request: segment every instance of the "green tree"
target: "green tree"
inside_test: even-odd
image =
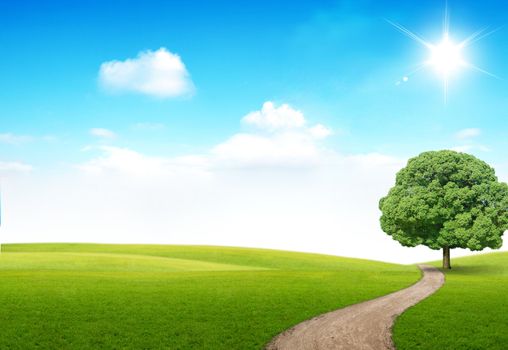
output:
[[[413,247],[419,245],[425,245],[432,249],[443,249],[443,268],[450,268],[450,248],[467,248],[473,251],[481,250],[487,247],[497,249],[502,246],[502,235],[508,228],[508,184],[498,181],[493,167],[471,155],[446,150],[426,152],[408,161],[407,166],[397,173],[395,186],[391,188],[387,196],[381,199],[379,205],[382,215],[380,219],[382,230],[404,246]]]

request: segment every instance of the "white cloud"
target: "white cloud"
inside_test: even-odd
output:
[[[273,135],[261,135],[242,133],[236,134],[224,142],[214,147],[211,152],[215,157],[225,165],[236,166],[303,166],[315,165],[319,161],[322,151],[315,142],[315,140],[306,133],[296,132],[286,132]]]
[[[318,124],[308,129],[310,134],[314,137],[320,139],[326,138],[327,137],[333,134],[332,130],[329,128],[321,124]]]
[[[136,58],[127,59],[123,61],[115,60],[103,63],[100,68],[99,75],[100,83],[108,90],[120,92],[132,92],[144,94],[162,98],[169,98],[188,94],[193,92],[194,87],[186,68],[180,57],[164,48],[161,48],[155,51],[146,51],[140,52]]]
[[[76,166],[80,170],[87,174],[93,175],[110,174],[118,174],[127,175],[140,178],[172,176],[172,175],[186,172],[197,173],[205,173],[206,169],[207,161],[205,157],[199,156],[165,157],[148,156],[127,148],[108,146],[100,146],[95,148],[101,152],[101,155]],[[90,151],[94,149],[93,147],[87,147],[84,151]]]
[[[91,129],[90,130],[90,134],[93,136],[101,138],[109,138],[107,139],[115,138],[116,136],[116,134],[114,132],[107,129],[101,128],[93,128]]]
[[[332,130],[321,124],[317,124],[311,127],[307,127],[308,123],[304,116],[303,112],[285,104],[276,107],[273,102],[267,101],[259,111],[251,112],[242,118],[242,122],[246,125],[255,127],[255,131],[236,134],[212,148],[211,153],[218,164],[235,167],[258,167],[275,166],[279,167],[294,166],[314,166],[320,163],[323,157],[329,156],[332,152],[322,145],[320,141],[332,134]]]
[[[263,104],[261,111],[249,112],[242,120],[245,124],[252,125],[264,129],[270,130],[272,131],[282,129],[299,128],[304,126],[306,122],[302,112],[294,109],[287,104],[283,104],[279,107],[275,107],[274,102],[268,101]]]
[[[224,141],[212,147],[206,154],[190,156],[195,160],[199,158],[199,163],[211,168],[230,167],[236,168],[247,167],[311,167],[322,163],[325,157],[333,156],[333,152],[322,146],[321,141],[332,134],[331,130],[322,124],[318,124],[308,127],[303,112],[297,110],[286,104],[277,107],[271,102],[265,102],[260,111],[251,112],[241,120],[245,123],[256,126],[256,130],[234,134]],[[175,163],[175,159],[160,157],[147,157],[126,148],[106,147],[98,147],[105,154],[81,165],[80,168],[90,173],[96,173],[106,171],[121,171],[134,174],[149,174],[158,173],[164,169],[172,169],[181,165],[181,160]],[[93,129],[96,136],[110,136],[108,130],[100,129]]]
[[[30,165],[25,163],[19,162],[1,162],[0,160],[0,172],[23,172],[21,173],[31,172],[34,168]]]
[[[176,170],[180,171],[191,164],[195,167],[202,167],[203,171],[225,167],[231,168],[276,167],[311,167],[322,163],[325,158],[335,154],[323,146],[320,142],[331,134],[331,130],[322,124],[317,124],[311,127],[306,126],[307,122],[302,113],[285,104],[277,108],[271,102],[265,102],[261,111],[253,112],[248,115],[259,115],[262,119],[250,119],[257,126],[265,126],[267,119],[273,122],[269,128],[234,134],[224,141],[210,148],[208,152],[200,155],[189,155],[182,157],[152,157],[141,154],[131,149],[107,146],[99,147],[85,147],[83,151],[100,150],[103,154],[77,166],[88,173],[122,172],[128,174],[148,176],[155,174],[168,174]],[[110,137],[114,135],[109,130],[101,129],[92,129],[92,134],[103,137]],[[269,116],[273,112],[278,117]],[[273,126],[278,126],[274,131]]]
[[[468,139],[476,137],[480,135],[481,134],[481,130],[477,128],[468,128],[458,131],[455,135],[455,137],[459,139]]]
[[[124,174],[137,175],[152,173],[159,173],[164,163],[163,161],[154,157],[148,157],[129,149],[109,146],[97,147],[102,153],[102,155],[77,166],[80,169],[89,174],[100,174],[109,171],[119,172]]]
[[[33,140],[34,139],[30,136],[24,135],[18,135],[10,133],[4,133],[0,134],[0,143],[10,144],[13,145],[17,145],[29,142]]]
[[[451,150],[459,152],[469,153],[477,151],[485,152],[489,152],[491,150],[488,146],[480,144],[475,142],[474,139],[481,135],[481,130],[477,128],[467,128],[459,131],[455,134],[455,138],[461,140],[462,145],[458,145],[451,148]]]

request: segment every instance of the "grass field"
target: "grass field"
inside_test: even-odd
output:
[[[452,260],[453,266],[451,271],[446,272],[446,283],[437,293],[404,313],[396,322],[394,330],[394,340],[399,350],[404,349],[495,349],[504,350],[508,349],[508,252],[499,252]],[[439,262],[434,264],[439,267]]]
[[[415,267],[321,255],[256,249],[188,246],[62,244],[41,244],[19,245],[3,245],[3,252],[0,257],[0,301],[1,349],[160,349],[260,349],[275,335],[294,324],[318,314],[400,289],[413,283],[421,276]]]

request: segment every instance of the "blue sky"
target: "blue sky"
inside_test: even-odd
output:
[[[258,135],[249,128],[261,126],[241,119],[251,112],[261,111],[265,102],[272,101],[276,109],[285,104],[302,113],[309,129],[319,123],[332,133],[317,141],[308,141],[307,128],[299,134],[305,141],[305,147],[270,134],[264,141],[274,142],[272,151],[292,160],[301,149],[311,152],[325,150],[347,158],[375,154],[384,159],[405,159],[426,150],[452,148],[467,150],[503,169],[508,167],[506,159],[508,119],[508,26],[508,6],[498,1],[449,1],[452,39],[459,41],[485,26],[498,31],[465,49],[464,56],[468,61],[497,75],[499,80],[466,68],[452,76],[448,99],[444,102],[441,78],[431,69],[423,70],[402,84],[396,83],[430,55],[425,48],[397,31],[386,19],[402,24],[431,42],[440,41],[445,1],[407,1],[396,1],[142,1],[13,1],[0,3],[0,45],[2,52],[0,71],[0,164],[25,164],[32,169],[29,182],[35,187],[43,174],[70,173],[84,164],[112,168],[112,152],[122,149],[134,152],[122,159],[164,159],[173,162],[180,157],[196,157],[208,164],[216,161],[206,158],[210,153],[236,163],[241,155],[216,147],[229,142],[235,149],[237,135]],[[101,65],[108,62],[134,60],[144,53],[153,53],[162,48],[181,59],[191,91],[170,97],[109,88],[101,82]],[[244,171],[247,177],[259,174],[258,158]],[[93,129],[104,129],[115,136],[94,135]],[[21,231],[13,228],[11,241]],[[279,162],[280,158],[272,158],[269,165]],[[388,185],[394,171],[385,179]],[[53,176],[52,181],[67,181]]]
[[[426,1],[403,3],[397,1],[303,2],[171,2],[153,1],[139,2],[89,1],[72,3],[53,1],[3,2],[0,14],[1,18],[0,43],[4,53],[1,66],[0,99],[2,106],[2,132],[36,135],[52,135],[68,145],[64,152],[59,144],[37,145],[37,158],[48,162],[71,159],[76,156],[72,151],[87,140],[88,128],[99,127],[122,131],[124,144],[142,147],[151,152],[175,152],[187,145],[198,148],[216,143],[237,129],[239,118],[266,100],[287,102],[305,111],[308,117],[347,132],[330,141],[346,151],[385,151],[399,153],[401,144],[409,152],[451,146],[449,138],[456,130],[468,127],[481,127],[493,148],[506,149],[502,132],[506,126],[505,108],[508,84],[472,71],[465,71],[453,80],[448,104],[443,103],[439,80],[424,74],[417,75],[402,87],[393,84],[427,56],[425,49],[398,32],[382,19],[397,21],[432,41],[439,38],[444,1]],[[106,95],[97,85],[97,75],[100,64],[114,59],[121,60],[133,57],[141,50],[155,50],[162,47],[180,55],[197,89],[193,97],[162,100],[130,94],[118,96]],[[487,25],[495,28],[504,24],[508,9],[499,2],[450,1],[452,35],[460,39]],[[508,57],[507,27],[469,48],[466,54],[471,61],[501,77],[508,77],[508,70],[504,63]],[[166,123],[167,129],[157,135],[130,135],[129,126],[141,122]],[[33,161],[31,146],[20,149],[1,145],[2,155]]]

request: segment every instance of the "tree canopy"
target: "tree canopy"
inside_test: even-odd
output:
[[[382,215],[380,220],[383,231],[405,246],[425,245],[432,249],[449,248],[467,248],[471,250],[481,250],[487,247],[496,249],[502,247],[502,235],[508,228],[508,185],[498,180],[492,167],[472,155],[447,150],[426,152],[408,161],[407,166],[397,173],[395,186],[391,188],[387,196],[381,199],[379,205]]]

